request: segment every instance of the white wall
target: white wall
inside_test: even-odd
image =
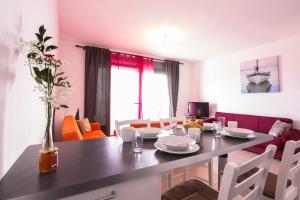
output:
[[[194,92],[198,100],[207,101],[213,104],[212,115],[215,110],[227,112],[240,113],[281,117],[287,117],[294,120],[294,127],[300,128],[300,106],[299,102],[300,96],[300,60],[299,56],[300,48],[300,35],[271,43],[236,52],[216,58],[209,59],[197,64],[193,68],[194,82],[198,83],[198,90]],[[240,62],[277,55],[280,57],[279,75],[281,92],[277,93],[267,93],[245,94],[241,94],[240,73]]]
[[[0,4],[0,60],[0,179],[8,169],[29,144],[40,143],[44,133],[44,127],[45,123],[44,116],[44,107],[38,98],[40,94],[33,92],[34,82],[31,77],[28,68],[24,66],[25,58],[21,53],[19,49],[21,42],[35,39],[35,33],[40,25],[44,24],[47,30],[48,34],[55,37],[54,44],[56,44],[58,39],[57,4],[55,0],[48,1],[44,0],[28,0],[24,1],[12,0],[3,0]]]
[[[180,116],[187,115],[188,107],[188,103],[189,101],[193,101],[193,91],[194,89],[192,77],[192,70],[193,68],[191,63],[187,62],[182,62],[185,64],[181,65],[180,65],[179,84],[178,98],[177,109],[177,116]]]

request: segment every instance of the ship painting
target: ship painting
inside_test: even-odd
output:
[[[275,56],[271,57],[260,59],[245,62],[241,64],[241,69],[242,93],[262,93],[275,92],[279,92],[278,69],[278,56]]]

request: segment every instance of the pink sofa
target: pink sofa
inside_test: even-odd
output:
[[[204,120],[204,122],[210,122],[214,121],[219,117],[225,117],[226,123],[226,127],[228,121],[237,121],[239,126],[237,127],[250,129],[256,132],[265,133],[263,134],[268,134],[272,126],[276,120],[280,120],[287,123],[293,124],[293,121],[291,119],[285,118],[272,117],[260,116],[240,114],[217,112],[216,111],[215,118],[209,118]],[[300,140],[300,131],[296,129],[291,128],[290,130],[284,133],[280,136],[278,137],[274,137],[274,140],[265,143],[250,147],[246,149],[245,150],[253,152],[260,154],[264,152],[267,145],[269,144],[273,144],[277,146],[277,150],[274,158],[281,159],[285,143],[289,140]]]

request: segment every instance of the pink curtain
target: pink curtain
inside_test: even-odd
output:
[[[139,73],[139,86],[138,107],[138,118],[141,119],[143,118],[143,104],[142,100],[143,88],[143,80],[147,73],[152,73],[154,68],[153,63],[153,59],[140,56],[132,55],[123,53],[115,52],[111,52],[110,55],[111,66],[118,66],[134,68],[138,69]]]

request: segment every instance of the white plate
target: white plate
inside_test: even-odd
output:
[[[196,143],[195,140],[184,136],[170,135],[166,136],[159,137],[158,141],[159,143],[165,145],[163,144],[176,143],[174,144],[179,143],[189,143],[187,144],[192,145]]]
[[[231,137],[235,138],[244,139],[251,139],[256,137],[255,134],[251,133],[245,136],[246,135],[239,135],[233,134],[224,130],[222,131],[222,135]]]
[[[226,127],[223,129],[232,135],[235,135],[239,137],[248,137],[249,134],[253,134],[255,132],[249,129],[239,128],[232,128]]]
[[[154,144],[155,148],[156,148],[161,151],[173,154],[188,154],[196,152],[200,149],[199,145],[196,144],[190,145],[186,151],[176,151],[167,149],[166,147],[158,142],[155,142]]]

